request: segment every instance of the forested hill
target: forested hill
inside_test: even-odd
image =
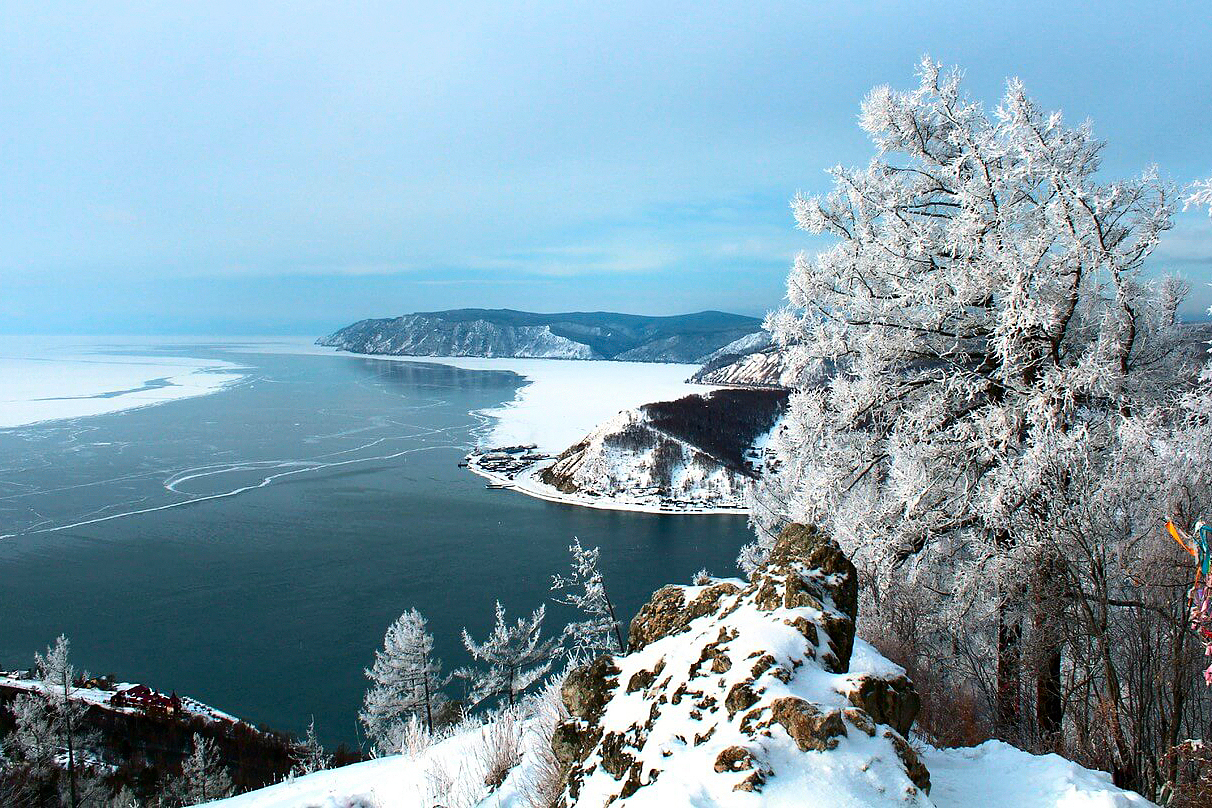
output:
[[[360,353],[405,355],[557,358],[699,363],[725,345],[761,331],[760,319],[716,311],[661,317],[599,312],[544,314],[507,310],[461,309],[448,311],[414,313],[394,318],[361,320],[317,341],[321,344]]]

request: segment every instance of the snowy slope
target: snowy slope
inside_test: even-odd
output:
[[[1146,808],[1152,803],[1112,785],[1108,777],[1052,755],[1036,757],[995,741],[964,750],[936,750],[907,742],[905,736],[918,704],[903,671],[853,635],[857,575],[835,545],[809,529],[798,527],[783,534],[769,564],[750,582],[714,579],[697,586],[670,586],[658,591],[631,624],[630,652],[574,669],[562,683],[485,725],[468,726],[435,746],[415,745],[411,753],[320,773],[217,803],[224,808],[434,808],[521,808],[550,805],[555,790],[562,790],[563,804],[583,808],[677,808],[878,808],[882,806],[964,808]],[[503,778],[493,778],[489,752],[505,737],[516,739],[515,764]]]
[[[484,319],[448,322],[426,315],[407,315],[394,321],[389,326],[364,321],[350,326],[324,339],[323,344],[361,353],[378,354],[585,359],[603,358],[588,345],[553,333],[549,325],[518,325],[497,323]]]
[[[724,357],[708,363],[691,377],[691,382],[718,385],[765,386],[792,387],[794,380],[786,366],[783,355],[776,347],[766,347],[760,350],[735,357]]]
[[[970,749],[938,750],[926,747],[922,757],[931,771],[932,789],[926,804],[942,808],[1149,808],[1154,804],[1139,795],[1115,787],[1106,773],[1093,771],[1053,755],[1036,756],[995,740]],[[427,794],[426,771],[437,761],[454,762],[465,748],[457,741],[444,743],[419,758],[391,757],[317,774],[213,804],[225,808],[356,808],[359,797],[375,808],[433,808],[424,801]],[[476,808],[528,808],[516,792],[517,774],[496,793],[482,800]],[[662,808],[695,804],[680,800]],[[770,805],[755,796],[751,806]]]
[[[638,503],[676,500],[724,506],[742,507],[751,478],[725,466],[717,459],[689,444],[656,428],[641,409],[620,412],[562,454],[554,464],[543,472],[542,481],[566,493],[577,493],[593,497],[608,497],[619,502]]]
[[[1115,787],[1106,773],[1093,771],[1054,755],[1036,756],[995,740],[970,749],[938,750],[926,747],[922,757],[931,771],[932,790],[925,804],[943,808],[1148,808],[1155,805],[1139,795]],[[377,808],[433,808],[424,801],[428,794],[426,773],[436,762],[447,765],[458,760],[469,741],[448,741],[417,758],[396,756],[316,774],[214,804],[223,808],[338,808],[355,808],[359,797]],[[528,808],[516,792],[520,772],[511,777],[500,791],[482,800],[476,808]],[[672,808],[695,803],[679,800],[661,808]],[[755,797],[751,806],[770,805]]]

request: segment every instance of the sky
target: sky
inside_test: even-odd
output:
[[[827,167],[866,164],[874,150],[855,122],[862,97],[876,84],[911,89],[921,55],[965,69],[969,93],[993,105],[1010,76],[1022,77],[1035,100],[1076,123],[1089,117],[1106,147],[1103,171],[1110,180],[1156,165],[1179,186],[1212,175],[1212,11],[1207,1],[1078,3],[942,2],[490,2],[112,2],[91,4],[0,0],[0,333],[323,334],[359,318],[456,307],[506,307],[537,311],[608,310],[665,315],[713,308],[758,316],[780,304],[793,255],[824,246],[792,226],[790,197],[829,189]],[[1193,283],[1186,317],[1201,318],[1212,301],[1212,219],[1187,211],[1155,254],[1149,271],[1181,273]]]

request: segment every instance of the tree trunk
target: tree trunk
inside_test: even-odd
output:
[[[1063,710],[1061,680],[1062,654],[1060,648],[1049,642],[1049,647],[1036,673],[1036,719],[1041,742],[1049,751],[1060,752],[1062,738],[1061,733],[1063,718]]]
[[[1035,663],[1035,708],[1036,728],[1041,748],[1046,751],[1061,752],[1064,709],[1062,697],[1062,647],[1055,625],[1061,614],[1056,588],[1064,577],[1056,559],[1045,559],[1038,567],[1034,587],[1033,610],[1033,628],[1034,642],[1037,648]]]
[[[425,706],[427,721],[427,729],[432,732],[433,726],[432,722],[431,699],[431,695],[429,689],[428,673],[426,670],[423,674],[423,682]]]
[[[997,673],[997,735],[1004,740],[1016,742],[1018,738],[1021,672],[1021,648],[1022,626],[1018,620],[1009,618],[1007,606],[1003,606],[999,615]]]
[[[78,804],[74,750],[73,728],[71,722],[71,711],[69,701],[69,677],[65,666],[63,674],[64,699],[63,703],[66,741],[68,756],[69,792],[70,808],[76,808]]]
[[[606,593],[603,585],[604,598],[613,627],[615,636],[618,646],[618,651],[620,654],[625,653],[626,649],[621,633],[620,623],[616,617],[612,602]]]

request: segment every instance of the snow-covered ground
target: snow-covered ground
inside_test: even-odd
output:
[[[234,363],[197,358],[133,355],[156,340],[145,338],[68,338],[0,336],[0,428],[10,428],[38,422],[106,414],[215,392],[242,379],[241,368]],[[113,355],[113,351],[132,352],[132,355]]]
[[[973,748],[941,750],[926,747],[922,758],[930,770],[932,786],[928,801],[938,808],[1148,808],[1155,805],[1137,794],[1115,787],[1106,773],[1093,771],[1054,755],[1036,756],[994,740]],[[476,739],[465,735],[444,741],[415,758],[393,756],[308,776],[212,804],[228,808],[430,808],[426,798],[432,790],[430,773],[435,769],[458,770]],[[477,808],[527,808],[516,790],[521,771],[507,778],[501,789],[477,804]],[[802,795],[796,806],[828,805],[829,795]],[[754,807],[766,804],[756,794],[752,799]]]
[[[931,774],[932,781],[931,800],[940,808],[1037,808],[1145,808],[1155,805],[1136,793],[1122,790],[1112,784],[1110,774],[1091,770],[1053,754],[1036,756],[999,741],[989,741],[973,748],[938,750],[927,747],[922,757]]]
[[[118,691],[125,691],[138,686],[138,683],[124,682],[114,682],[112,691],[95,687],[74,687],[71,692],[72,700],[124,714],[138,714],[142,712],[141,708],[133,706],[117,707],[110,702]],[[200,717],[209,720],[235,724],[242,723],[237,717],[192,698],[185,696],[180,696],[182,711],[190,717]],[[30,693],[46,693],[47,689],[42,681],[26,678],[27,672],[10,672],[0,671],[0,687]]]

